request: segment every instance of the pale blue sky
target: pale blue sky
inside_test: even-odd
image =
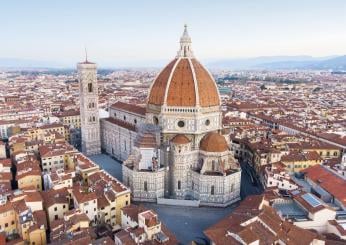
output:
[[[346,54],[346,0],[244,0],[240,1],[224,0],[136,0],[59,0],[55,1],[41,0],[3,0],[0,4],[0,58],[5,57],[55,61],[67,64],[73,64],[82,59],[85,45],[87,46],[90,59],[104,65],[118,64],[131,65],[148,62],[148,65],[155,60],[168,60],[174,57],[178,48],[178,43],[184,23],[188,24],[195,54],[201,59],[213,59],[281,55],[303,55],[322,56]]]

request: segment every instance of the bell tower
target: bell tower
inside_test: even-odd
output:
[[[97,68],[96,64],[88,61],[86,56],[85,61],[77,64],[79,86],[80,92],[80,106],[81,126],[81,130],[82,152],[86,155],[93,155],[101,153],[100,131],[100,127],[98,107],[98,97],[97,74]]]

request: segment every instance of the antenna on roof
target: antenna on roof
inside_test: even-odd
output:
[[[89,62],[88,61],[87,49],[85,45],[84,49],[85,47],[85,62]]]

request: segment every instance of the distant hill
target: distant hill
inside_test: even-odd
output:
[[[264,67],[268,65],[269,66],[272,64],[286,63],[295,62],[311,62],[319,58],[314,58],[310,56],[260,56],[262,57],[248,58],[230,59],[214,61],[215,62],[209,62],[208,66],[214,68],[229,68],[238,69],[259,68]]]
[[[65,66],[57,62],[47,61],[34,60],[28,59],[8,58],[0,58],[0,68],[61,68]]]
[[[244,69],[266,69],[271,70],[280,69],[284,70],[291,69],[305,69],[328,70],[332,70],[339,71],[346,70],[346,55],[344,56],[334,56],[322,57],[300,56],[281,56],[261,57],[245,59],[234,59],[219,61],[214,62],[209,64],[209,67],[214,68]]]
[[[239,70],[244,69],[256,69],[279,70],[295,69],[302,70],[312,69],[321,70],[346,71],[346,55],[341,56],[316,57],[306,56],[266,56],[251,58],[228,59],[205,62],[208,68],[231,69]],[[26,68],[28,69],[41,68],[53,69],[66,68],[74,69],[75,65],[70,65],[57,62],[32,60],[28,59],[4,58],[0,58],[0,68],[4,68],[21,69]],[[163,62],[154,61],[146,62],[147,68],[151,64],[155,64],[154,67],[162,68]],[[99,64],[101,68],[111,67],[108,63]],[[121,64],[121,61],[117,61],[118,65]],[[126,66],[127,68],[131,68],[131,66]],[[140,67],[144,68],[145,64]],[[139,66],[132,66],[135,68]]]
[[[321,69],[326,70],[324,69],[329,69],[337,71],[346,71],[346,55],[342,55],[344,56],[341,56],[326,60],[322,61],[307,65],[306,67],[312,69]]]

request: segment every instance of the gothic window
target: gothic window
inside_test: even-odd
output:
[[[211,187],[211,195],[214,195],[215,193],[215,188],[213,184]]]
[[[147,181],[144,181],[144,191],[148,191]]]
[[[182,189],[181,188],[181,181],[179,179],[178,184],[178,190]]]
[[[216,161],[212,160],[212,171],[215,171],[215,162]]]
[[[88,83],[88,92],[91,93],[93,92],[93,88],[92,83]]]
[[[159,121],[157,117],[155,116],[154,115],[153,120],[155,125],[158,125]]]

